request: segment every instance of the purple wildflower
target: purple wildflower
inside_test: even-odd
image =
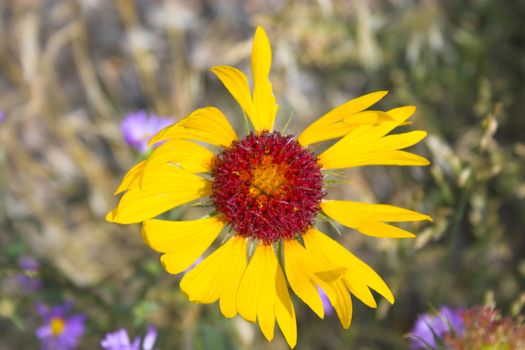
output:
[[[18,286],[19,290],[23,293],[28,294],[33,292],[41,288],[43,282],[35,276],[40,266],[37,260],[29,256],[23,256],[19,258],[18,263],[19,267],[24,270],[24,273],[17,273],[14,278],[15,282]]]
[[[328,298],[328,297],[324,291],[324,290],[319,287],[318,288],[319,293],[322,302],[325,315],[329,315],[328,316],[333,314],[334,310]]]
[[[69,315],[72,303],[66,303],[64,304],[50,308],[42,304],[36,305],[36,310],[44,320],[44,324],[36,330],[36,335],[41,340],[41,350],[69,350],[77,347],[79,338],[84,334],[85,329],[84,322],[85,318],[83,314]]]
[[[430,345],[434,349],[436,346],[436,337],[443,339],[444,335],[452,331],[460,336],[464,330],[464,324],[461,315],[464,309],[453,309],[444,305],[435,316],[427,313],[419,316],[416,321],[411,333],[411,349],[428,349]]]
[[[42,281],[39,279],[35,277],[19,273],[18,273],[14,276],[14,280],[19,290],[24,294],[29,294],[36,291],[42,287]]]
[[[40,266],[39,262],[35,259],[29,256],[21,256],[18,260],[18,264],[20,268],[21,268],[27,272],[37,272]]]
[[[136,111],[128,114],[121,123],[121,130],[125,140],[129,145],[144,154],[149,148],[147,144],[151,137],[164,128],[174,123],[173,119],[154,115],[149,115],[144,111]]]
[[[131,342],[130,338],[127,331],[125,329],[121,329],[115,332],[106,334],[106,336],[101,342],[101,346],[106,350],[152,350],[157,336],[157,331],[155,327],[151,326],[150,325],[142,343],[142,347],[140,347],[141,337],[137,337]]]

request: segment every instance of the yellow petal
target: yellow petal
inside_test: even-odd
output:
[[[127,190],[132,189],[139,187],[140,181],[140,177],[141,179],[143,173],[146,161],[142,161],[137,164],[128,171],[124,177],[121,183],[117,189],[114,194],[117,194]]]
[[[396,222],[413,221],[432,220],[429,216],[410,210],[391,205],[381,204],[374,204],[348,201],[326,200],[322,204],[322,208],[326,214],[325,207],[329,212],[330,216],[332,212],[340,218],[346,215],[353,218],[360,216],[365,219],[370,219],[387,222]]]
[[[379,140],[377,147],[377,149],[403,149],[409,147],[418,143],[427,136],[427,132],[420,130],[412,131],[400,134],[390,135],[384,137]]]
[[[154,151],[146,163],[144,172],[147,172],[159,165],[167,163],[175,165],[192,173],[207,172],[211,170],[215,156],[210,150],[196,143],[182,139],[174,139],[168,141],[157,148]]]
[[[156,219],[144,221],[142,233],[145,241],[151,248],[158,252],[165,253],[167,252],[174,253],[189,249],[194,249],[194,245],[205,246],[202,252],[211,244],[221,231],[225,224],[224,219],[220,216],[214,216],[208,218],[195,220],[179,221],[157,220]],[[202,244],[203,241],[210,243]],[[195,260],[201,255],[200,253]]]
[[[311,279],[311,272],[308,270],[307,265],[311,260],[305,257],[307,253],[305,248],[296,240],[284,240],[284,262],[286,274],[291,287],[295,294],[309,306],[320,318],[324,318],[324,310],[322,301],[317,288]]]
[[[368,110],[366,111],[360,112],[344,118],[343,120],[344,124],[351,126],[367,125],[374,124],[378,124],[387,121],[391,121],[396,120],[386,112],[375,110]]]
[[[342,120],[329,125],[319,126],[317,129],[317,134],[313,135],[315,137],[310,140],[310,143],[314,143],[333,139],[341,137],[347,134],[358,126],[367,125],[373,125],[388,121],[396,120],[385,112],[379,111],[363,111],[345,118]]]
[[[325,253],[318,246],[316,239],[316,234],[318,231],[312,228],[302,236],[306,245],[305,253],[308,261],[324,261],[331,266],[341,266],[342,268],[336,272],[337,278],[332,277],[327,279],[323,275],[316,273],[310,275],[313,282],[323,290],[327,296],[335,310],[344,328],[348,328],[350,326],[352,315],[352,306],[350,294],[344,282],[344,277],[349,274],[353,274],[353,270],[348,270],[345,263],[340,261],[335,261],[339,264],[334,264],[326,257]]]
[[[177,123],[167,127],[159,132],[147,143],[151,145],[161,141],[172,139],[187,139],[199,141],[223,147],[229,147],[233,141],[238,139],[230,123],[221,111],[214,107],[206,107],[195,110],[188,116]]]
[[[252,120],[255,130],[259,132],[263,130],[272,131],[277,110],[277,104],[272,92],[272,86],[268,78],[271,66],[272,56],[270,43],[265,31],[262,27],[257,27],[254,39],[252,54],[252,68],[254,81],[253,102],[257,116],[256,120]]]
[[[335,309],[342,326],[346,329],[350,327],[352,316],[353,309],[352,306],[351,297],[346,288],[343,282],[340,280],[334,281],[336,282],[327,283],[321,280],[322,281],[317,281],[327,296],[331,304]]]
[[[233,237],[223,245],[186,274],[181,281],[180,285],[181,289],[190,301],[201,303],[212,303],[220,298],[222,306],[222,298],[231,298],[229,293],[236,290],[240,279],[239,272],[245,265],[245,260],[246,248],[245,239],[241,237]],[[228,310],[229,317],[235,316],[235,310]]]
[[[238,287],[244,271],[245,271],[247,263],[246,260],[246,253],[247,243],[245,238],[239,237],[234,237],[230,240],[233,240],[231,250],[228,254],[224,254],[228,257],[228,266],[224,269],[222,278],[230,283],[225,283],[221,291],[220,302],[220,308],[222,313],[225,317],[232,318],[237,314],[236,301],[236,296]]]
[[[168,273],[175,274],[180,273],[187,269],[199,258],[218,236],[224,226],[224,220],[220,217],[212,217],[206,219],[183,221],[149,220],[144,221],[143,226],[142,234],[145,241],[151,248],[159,252],[166,253],[161,258],[161,262]]]
[[[296,332],[295,315],[286,285],[285,279],[274,252],[272,245],[259,245],[255,250],[251,259],[241,279],[237,293],[237,309],[240,315],[249,321],[254,322],[257,320],[262,332],[268,340],[272,340],[274,333],[274,327],[276,319],[289,344],[293,347],[296,341]]]
[[[370,290],[367,285],[360,280],[353,278],[349,278],[352,274],[346,274],[343,279],[345,286],[349,289],[351,293],[359,299],[363,303],[371,308],[376,308],[377,304]]]
[[[381,204],[371,204],[348,201],[326,200],[321,203],[322,211],[331,218],[345,226],[352,228],[366,235],[378,237],[401,238],[411,238],[415,236],[411,233],[399,228],[384,224],[384,222],[396,222],[413,221],[432,220],[429,216],[406,209],[394,206]]]
[[[303,236],[307,250],[323,256],[332,263],[337,266],[342,266],[348,268],[343,279],[354,279],[360,281],[376,291],[391,303],[394,303],[394,298],[389,288],[379,275],[368,265],[356,257],[335,241],[326,235],[315,229],[311,229],[306,233]],[[321,285],[324,290],[325,286]]]
[[[377,305],[365,281],[359,278],[355,278],[354,271],[346,268],[340,268],[335,270],[336,278],[331,277],[327,279],[321,277],[323,274],[316,273],[312,273],[312,267],[303,267],[311,264],[312,261],[320,262],[325,266],[331,266],[332,270],[337,265],[332,264],[317,246],[315,239],[315,234],[310,232],[316,229],[310,229],[303,237],[307,246],[306,250],[300,243],[293,241],[284,241],[284,257],[288,280],[296,294],[309,305],[317,303],[315,299],[319,298],[317,290],[317,286],[323,289],[334,308],[340,320],[343,327],[347,328],[350,326],[352,315],[352,305],[349,290],[367,305],[375,308]],[[340,267],[347,264],[345,262],[338,261]],[[303,290],[298,288],[298,279]],[[310,286],[306,283],[310,283],[315,289],[311,290]],[[308,290],[309,296],[305,297],[306,295],[305,290]],[[302,271],[298,269],[303,266]]]
[[[384,136],[398,126],[403,124],[411,115],[415,109],[411,106],[399,108],[386,113],[396,120],[392,121],[384,121],[377,125],[362,125],[355,128],[349,132],[344,137],[322,153],[319,157],[319,162],[324,169],[333,169],[367,165],[427,165],[430,163],[425,158],[406,152],[398,150],[414,145],[420,141],[426,136],[426,132],[420,130],[394,135]]]
[[[371,106],[377,102],[387,94],[387,91],[378,91],[353,99],[338,107],[337,107],[321,117],[307,127],[297,138],[298,142],[305,146],[318,142],[331,139],[333,137],[328,138],[324,136],[328,128],[332,125],[345,120]],[[343,136],[341,134],[335,137]]]
[[[370,153],[356,157],[347,157],[343,159],[342,157],[336,160],[332,159],[323,158],[322,163],[323,169],[332,169],[347,168],[361,166],[384,165],[411,166],[425,166],[431,163],[425,158],[415,154],[403,151],[395,150],[393,151],[382,151]]]
[[[213,253],[198,264],[184,275],[181,281],[180,286],[181,290],[188,299],[193,302],[208,304],[213,303],[219,299],[221,289],[225,281],[222,280],[222,268],[225,262],[226,257],[223,251],[227,250],[227,246],[223,245]]]
[[[223,84],[248,116],[254,125],[259,125],[258,114],[257,115],[252,98],[250,88],[246,77],[243,72],[242,72],[236,68],[227,66],[216,66],[210,69]]]
[[[395,119],[395,120],[404,122],[414,114],[416,110],[416,106],[401,106],[403,107],[398,107],[387,111],[388,114]]]
[[[262,287],[259,292],[259,297],[257,305],[257,320],[264,336],[270,341],[272,340],[274,335],[275,315],[274,307],[276,294],[276,277],[278,264],[272,245],[264,245],[257,249],[262,256],[261,261],[262,266],[261,269],[263,272],[261,276],[258,277],[262,279]]]
[[[166,164],[151,172],[143,178],[142,188],[134,188],[127,191],[122,197],[117,208],[115,209],[106,216],[107,221],[125,224],[141,222],[156,216],[179,205],[198,199],[211,193],[211,185],[209,181],[199,176],[190,173],[173,165]]]
[[[316,127],[316,133],[310,135],[310,133],[298,140],[303,146],[308,146],[308,145],[328,140],[339,138],[345,135],[356,127],[355,125],[350,125],[343,122],[345,121],[341,121],[333,124]]]
[[[297,342],[297,328],[295,311],[286,285],[285,277],[279,265],[277,268],[276,281],[275,315],[278,324],[288,344],[292,348],[294,348]]]
[[[262,250],[257,247],[249,263],[242,276],[237,293],[237,310],[242,317],[251,322],[255,322],[257,318],[257,306],[259,298],[259,293],[261,288],[268,288],[268,286],[263,286],[261,277],[264,272],[264,262]]]

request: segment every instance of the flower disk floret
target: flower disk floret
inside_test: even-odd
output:
[[[302,146],[290,136],[284,136],[277,132],[270,133],[266,131],[259,135],[251,134],[239,142],[234,142],[231,147],[217,156],[211,173],[213,180],[211,197],[216,208],[225,218],[232,230],[242,237],[256,239],[267,244],[285,239],[293,239],[295,235],[304,233],[314,222],[315,215],[319,212],[321,200],[324,196],[321,169],[317,162],[314,154]]]

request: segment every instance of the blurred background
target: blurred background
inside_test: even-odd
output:
[[[155,253],[142,243],[139,224],[126,226],[106,223],[103,216],[118,203],[113,193],[125,172],[142,156],[126,143],[119,124],[128,113],[141,110],[178,120],[196,108],[213,104],[223,110],[239,131],[243,131],[242,114],[220,82],[209,71],[210,66],[227,64],[249,72],[252,36],[257,25],[265,27],[273,47],[272,80],[279,107],[279,126],[293,115],[290,132],[295,133],[332,108],[358,95],[377,90],[391,91],[379,104],[382,110],[409,104],[418,106],[411,128],[426,129],[430,134],[414,151],[431,159],[431,167],[368,167],[347,172],[350,181],[338,195],[348,199],[393,204],[431,214],[435,222],[409,226],[418,236],[413,240],[374,239],[343,229],[342,243],[378,271],[392,288],[397,300],[392,307],[382,299],[375,311],[355,301],[351,330],[343,330],[334,315],[322,320],[296,299],[299,335],[297,349],[408,349],[407,336],[418,314],[444,304],[459,307],[487,304],[497,305],[506,315],[520,315],[525,297],[525,1],[471,0],[467,1],[345,0],[292,1],[280,0],[169,1],[155,0],[2,0],[0,8],[0,349],[36,349],[40,345],[34,331],[42,322],[35,310],[35,304],[57,305],[72,300],[75,312],[86,316],[86,330],[78,349],[96,349],[106,333],[125,326],[132,335],[143,334],[150,324],[159,328],[157,346],[163,349],[287,349],[280,332],[272,343],[266,342],[257,327],[238,319],[228,320],[220,316],[217,304],[202,306],[189,303],[178,289],[179,277],[164,273]],[[30,256],[39,266],[30,271],[20,262]],[[36,285],[21,284],[20,276]]]

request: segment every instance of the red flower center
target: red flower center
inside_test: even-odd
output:
[[[213,190],[211,196],[218,211],[225,216],[230,226],[241,236],[256,238],[267,244],[304,233],[313,223],[315,215],[319,212],[321,200],[324,196],[321,169],[314,154],[302,146],[290,136],[284,136],[277,132],[270,133],[266,131],[259,135],[251,134],[239,142],[234,142],[231,147],[217,156],[212,173],[213,177]]]

